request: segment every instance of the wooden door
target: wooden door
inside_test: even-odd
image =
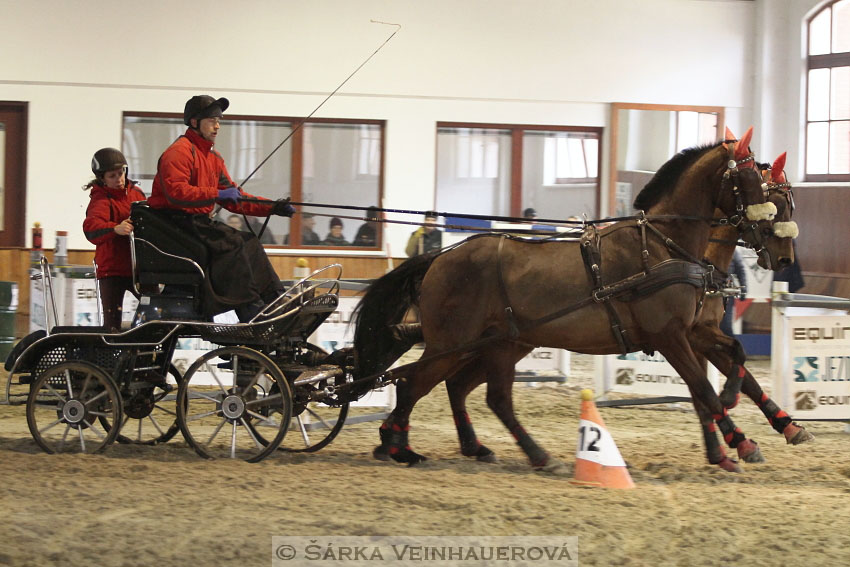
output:
[[[26,102],[0,102],[0,247],[27,247],[25,231],[26,193],[27,118],[28,107]]]

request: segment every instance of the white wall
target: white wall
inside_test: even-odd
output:
[[[49,244],[55,230],[69,230],[71,248],[90,248],[79,229],[88,197],[78,187],[88,179],[91,154],[100,147],[121,145],[121,111],[182,111],[185,100],[198,92],[230,97],[233,114],[306,115],[388,37],[394,28],[370,23],[370,18],[400,23],[404,27],[389,44],[322,108],[317,116],[387,119],[385,207],[427,209],[434,203],[436,121],[466,121],[607,126],[610,101],[724,106],[732,129],[742,130],[753,114],[756,37],[755,18],[762,4],[789,4],[787,12],[797,11],[797,0],[722,1],[688,0],[538,0],[530,3],[513,0],[315,0],[260,0],[191,2],[120,0],[43,0],[38,2],[0,1],[0,100],[29,101],[27,225],[40,220]],[[388,233],[394,254],[402,250],[410,227],[390,227]]]

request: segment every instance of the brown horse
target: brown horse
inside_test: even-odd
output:
[[[581,242],[531,241],[488,235],[472,238],[445,252],[413,258],[374,283],[358,305],[354,347],[359,375],[368,376],[384,371],[399,353],[395,327],[413,303],[419,306],[426,347],[422,357],[398,383],[396,407],[380,429],[381,444],[375,451],[375,457],[413,464],[425,459],[408,446],[409,415],[417,401],[445,378],[464,454],[489,461],[493,454],[477,441],[465,408],[466,395],[486,379],[488,405],[513,434],[535,468],[558,472],[565,467],[546,453],[523,429],[513,412],[511,393],[515,364],[537,344],[597,355],[639,350],[661,352],[685,380],[699,409],[716,422],[743,459],[760,458],[757,445],[748,439],[732,423],[686,338],[705,295],[707,272],[699,262],[707,246],[713,210],[720,207],[736,226],[742,225],[745,209],[752,222],[764,217],[766,207],[760,173],[750,166],[746,140],[740,141],[735,152],[724,144],[685,150],[664,165],[636,199],[636,207],[645,211],[647,216],[588,231]],[[731,470],[735,466],[729,458],[709,454],[709,461]]]
[[[750,372],[744,367],[745,355],[739,342],[720,331],[720,323],[724,314],[724,299],[720,293],[708,294],[696,323],[689,333],[689,342],[704,367],[709,360],[727,379],[719,398],[728,410],[736,406],[741,390],[759,407],[775,430],[784,436],[789,444],[799,444],[815,438],[805,428],[792,422],[791,417],[766,395]],[[786,181],[783,170],[786,154],[782,154],[764,174],[768,185],[768,199],[775,204],[777,211],[772,223],[761,223],[760,235],[765,235],[764,253],[759,255],[759,264],[766,268],[778,270],[793,263],[794,255],[792,240],[799,233],[795,222],[791,221],[792,199],[790,186]],[[712,229],[710,241],[705,256],[706,260],[719,269],[725,269],[730,265],[735,249],[738,235],[736,230],[726,225]],[[702,423],[707,452],[717,455],[723,451],[717,439],[713,422],[709,420]]]

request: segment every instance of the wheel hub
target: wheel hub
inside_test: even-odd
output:
[[[233,420],[237,420],[243,417],[246,412],[246,408],[244,400],[239,395],[228,395],[222,402],[221,407],[223,415],[228,419]]]
[[[154,398],[154,393],[152,389],[151,390],[139,392],[132,396],[125,404],[124,410],[126,415],[133,419],[141,419],[147,417],[153,410],[156,402]]]
[[[63,419],[70,424],[76,425],[82,422],[86,416],[86,409],[82,402],[76,399],[71,399],[63,405],[62,414]]]

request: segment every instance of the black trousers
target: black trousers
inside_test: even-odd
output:
[[[133,288],[132,277],[112,276],[108,276],[98,279],[103,317],[102,325],[111,330],[117,330],[121,327],[123,299],[126,291],[129,291],[138,298]]]

